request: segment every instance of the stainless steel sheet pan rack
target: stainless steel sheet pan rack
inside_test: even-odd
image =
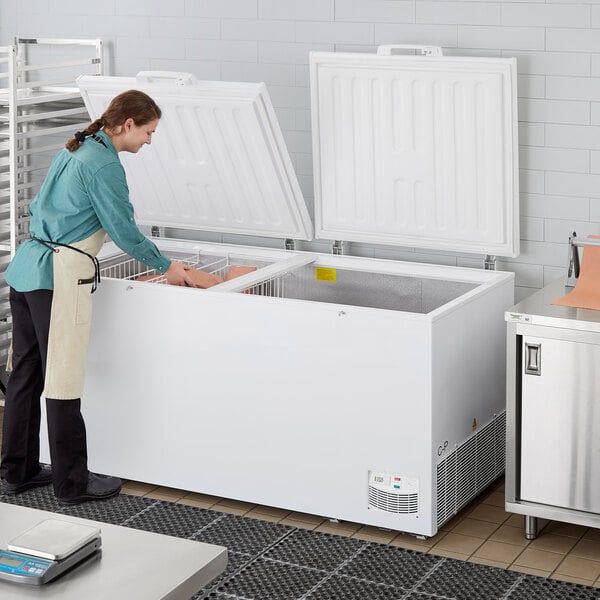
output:
[[[16,37],[13,44],[0,48],[0,365],[5,364],[9,347],[11,326],[7,286],[4,279],[5,269],[19,244],[29,236],[29,205],[37,193],[54,155],[76,130],[86,126],[90,120],[75,79],[82,74],[103,75],[102,41],[98,39],[76,39],[24,38]]]

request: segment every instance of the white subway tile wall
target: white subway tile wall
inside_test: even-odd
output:
[[[517,300],[566,272],[567,237],[574,229],[580,234],[600,234],[600,0],[302,0],[87,0],[0,0],[0,44],[9,44],[15,35],[26,37],[101,37],[105,41],[106,61],[112,75],[133,75],[140,70],[170,70],[190,72],[200,79],[263,81],[268,87],[308,206],[313,204],[311,129],[308,52],[324,50],[373,52],[379,44],[434,44],[450,55],[517,57],[518,63],[520,170],[521,255],[514,259],[501,259],[500,268],[516,272]],[[349,244],[349,251],[360,256],[376,256],[477,267],[481,260],[472,256]],[[328,244],[318,241],[303,246],[317,250],[328,249]],[[277,245],[277,241],[255,239],[258,244]]]
[[[520,98],[545,98],[546,78],[541,75],[537,75],[517,74],[517,87]]]

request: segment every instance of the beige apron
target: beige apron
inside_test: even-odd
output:
[[[54,286],[52,303],[48,344],[44,396],[48,398],[69,400],[81,398],[83,391],[85,371],[92,313],[92,298],[91,294],[96,265],[90,257],[67,247],[58,246],[54,249],[53,260]],[[95,257],[105,241],[106,232],[101,229],[88,238],[69,245]]]

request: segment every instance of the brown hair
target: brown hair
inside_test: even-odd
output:
[[[78,149],[86,137],[94,134],[103,128],[109,131],[114,130],[123,124],[128,118],[132,118],[136,125],[140,126],[161,117],[161,110],[150,96],[138,90],[128,90],[114,97],[101,117],[92,122],[83,132],[76,132],[75,136],[66,143],[65,147],[72,152]]]

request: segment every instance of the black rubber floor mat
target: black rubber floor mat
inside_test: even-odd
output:
[[[255,519],[250,519],[235,515],[218,513],[212,514],[220,514],[220,518],[214,520],[211,524],[200,531],[193,539],[209,543],[225,546],[236,552],[253,555],[257,555],[265,550],[295,529],[292,527]]]
[[[403,600],[406,593],[404,590],[380,585],[347,577],[335,575],[325,581],[307,596],[305,600]]]
[[[61,506],[54,496],[52,485],[15,495],[0,495],[0,502],[4,502],[153,532],[227,546],[229,553],[229,563],[225,572],[193,596],[194,600],[531,600],[600,600],[600,589],[525,574],[370,542],[339,536],[153,499],[123,494],[109,500],[89,502],[74,506]]]
[[[268,551],[265,556],[272,559],[301,566],[330,571],[335,570],[361,550],[367,547],[367,542],[324,533],[315,535],[313,531],[301,530],[296,530]]]
[[[171,503],[163,501],[157,501],[153,505],[126,521],[125,526],[152,532],[164,534],[182,538],[192,538],[199,530],[220,517],[220,513],[190,506]]]
[[[91,520],[118,525],[122,525],[140,513],[159,501],[142,497],[124,495],[119,496],[102,501],[86,502],[79,505],[69,506],[63,508],[62,512],[69,515]]]
[[[340,569],[339,574],[407,590],[411,589],[440,562],[444,560],[443,558],[400,548],[377,544],[369,544],[366,548]]]
[[[296,566],[259,558],[222,585],[216,591],[227,593],[236,597],[255,600],[289,600],[301,598],[326,576],[323,571],[317,571]]]
[[[212,597],[209,592],[216,590],[224,582],[232,576],[236,572],[253,560],[254,558],[251,556],[228,551],[228,562],[226,570],[221,575],[216,578],[207,586],[194,596],[191,600],[198,600],[207,597]]]
[[[498,600],[506,598],[509,590],[522,575],[514,571],[499,569],[477,564],[451,559],[446,559],[419,585],[416,591],[434,595],[447,597],[458,600]]]
[[[587,587],[574,584],[566,584],[560,581],[530,576],[523,576],[508,597],[511,600],[596,600],[600,599],[600,589]]]
[[[4,495],[0,496],[2,502],[53,512],[61,512],[65,507],[59,503],[54,494],[52,484],[47,486],[31,489],[16,495]]]

